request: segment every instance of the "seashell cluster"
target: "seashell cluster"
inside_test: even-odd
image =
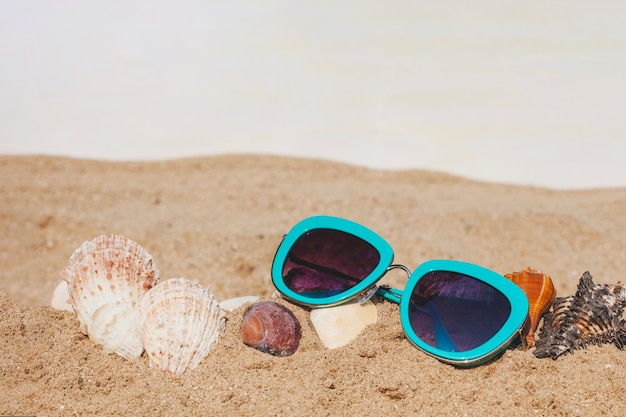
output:
[[[137,307],[143,295],[159,281],[159,272],[150,254],[135,242],[122,236],[110,234],[99,236],[92,240],[84,242],[70,257],[69,264],[60,274],[66,282],[69,295],[69,301],[78,317],[81,331],[89,336],[95,343],[103,346],[105,353],[115,353],[127,359],[139,358],[143,351],[137,327],[138,319]]]
[[[146,293],[139,306],[140,328],[140,337],[149,359],[150,366],[175,374],[179,374],[195,369],[202,359],[206,357],[225,329],[224,312],[208,289],[200,286],[184,278],[174,278],[161,283]]]
[[[535,333],[542,317],[551,307],[556,297],[556,291],[550,276],[541,272],[541,271],[530,267],[527,267],[520,271],[503,275],[521,288],[525,293],[529,302],[529,308],[528,319],[522,331],[522,345],[526,348],[532,348],[535,344]]]
[[[136,242],[119,235],[100,235],[91,241],[85,242],[70,256],[69,266],[60,273],[67,285],[59,284],[53,298],[53,304],[60,308],[67,308],[65,299],[78,317],[81,331],[86,334],[107,353],[115,353],[127,359],[136,359],[146,350],[148,354],[150,366],[177,374],[194,369],[217,342],[226,325],[223,310],[208,290],[184,278],[176,278],[159,283],[159,273],[150,254]]]
[[[555,360],[561,355],[579,348],[585,348],[587,344],[596,344],[613,343],[621,350],[626,342],[625,321],[622,317],[624,308],[626,304],[626,287],[619,282],[615,284],[594,284],[590,272],[585,272],[580,279],[576,294],[570,296],[556,298],[551,311],[545,316],[539,339],[536,345],[535,356],[539,358],[550,357]]]
[[[313,309],[310,314],[310,320],[320,340],[325,347],[329,349],[334,349],[346,345],[360,334],[368,325],[376,323],[377,319],[377,309],[373,302],[368,301],[363,304],[356,302],[352,302],[332,307]]]
[[[265,353],[268,353],[275,356],[289,356],[296,352],[302,335],[301,330],[301,326],[297,318],[291,310],[281,304],[271,301],[263,301],[252,304],[246,308],[244,312],[240,329],[241,338],[245,344]]]

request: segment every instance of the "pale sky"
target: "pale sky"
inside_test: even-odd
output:
[[[234,0],[230,2],[184,1],[36,1],[0,2],[0,154],[45,154],[116,160],[147,160],[230,153],[258,153],[323,158],[383,169],[430,169],[483,180],[564,188],[626,186],[626,24],[626,2],[549,1],[540,3],[483,0],[469,5],[442,1],[395,1],[311,2]]]

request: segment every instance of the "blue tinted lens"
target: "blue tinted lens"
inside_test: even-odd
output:
[[[284,264],[282,273],[285,284],[288,288],[296,293],[313,298],[323,298],[338,294],[355,286],[374,271],[380,262],[380,255],[377,249],[366,241],[351,234],[331,229],[317,229],[306,233],[299,237],[289,251]]]
[[[411,294],[409,309],[409,320],[416,335],[427,344],[435,348],[451,352],[464,352],[482,345],[491,339],[503,327],[511,312],[511,304],[505,295],[487,283],[460,273],[445,271],[433,271],[424,275],[417,283]]]

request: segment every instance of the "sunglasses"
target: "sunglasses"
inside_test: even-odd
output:
[[[480,364],[498,355],[518,336],[527,318],[529,306],[525,293],[515,284],[501,275],[483,267],[459,261],[447,260],[433,260],[422,263],[412,274],[406,266],[393,264],[393,250],[385,240],[364,226],[342,218],[323,216],[306,218],[294,226],[284,237],[276,252],[272,266],[272,280],[278,291],[293,302],[312,307],[327,307],[341,304],[358,298],[362,304],[375,294],[399,305],[401,322],[406,337],[418,348],[443,362],[459,366],[471,366]],[[395,268],[404,269],[410,277],[403,291],[376,283],[390,270]]]

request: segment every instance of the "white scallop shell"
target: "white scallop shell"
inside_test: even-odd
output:
[[[89,336],[95,343],[103,346],[105,352],[109,353],[113,352],[128,359],[138,358],[143,351],[138,330],[138,305],[144,294],[158,282],[159,273],[150,254],[137,243],[122,236],[110,234],[99,236],[92,240],[83,243],[70,257],[69,266],[60,273],[68,285],[69,300],[79,319],[81,331]]]
[[[200,286],[185,278],[174,278],[160,283],[148,292],[140,303],[140,336],[149,359],[150,366],[176,374],[181,374],[196,367],[206,356],[219,339],[225,328],[224,312],[215,298],[208,289]]]

